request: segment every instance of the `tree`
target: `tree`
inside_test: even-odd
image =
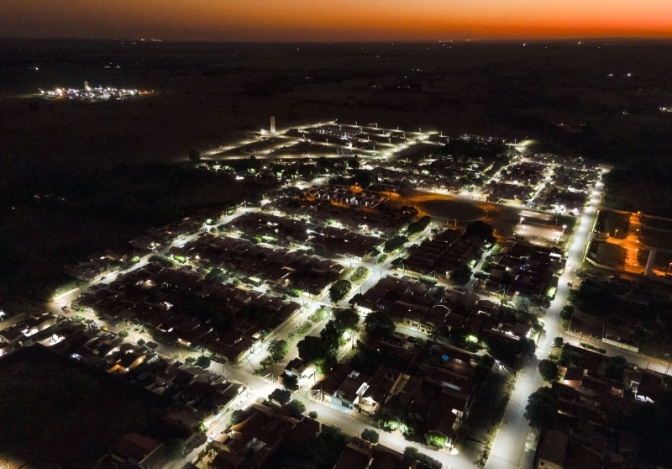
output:
[[[324,357],[325,353],[324,349],[322,345],[322,341],[319,337],[307,336],[298,342],[297,346],[300,358],[307,363],[316,361]]]
[[[577,365],[581,359],[582,355],[581,351],[567,343],[566,342],[563,346],[559,363],[563,366],[570,366]]]
[[[408,238],[404,236],[397,236],[389,240],[384,244],[384,253],[391,253],[402,247],[407,241],[408,243]]]
[[[125,330],[120,331],[118,335],[119,335],[120,338],[124,339],[128,337],[129,336],[129,332],[128,331],[124,329]]]
[[[410,446],[405,448],[403,460],[403,467],[412,466],[415,461],[419,462],[423,465],[431,469],[442,469],[442,463],[430,457],[425,454],[420,452],[414,447]]]
[[[202,355],[198,357],[196,361],[196,365],[201,368],[206,369],[210,367],[211,363],[211,359],[205,356],[206,355]]]
[[[559,375],[559,371],[558,367],[556,363],[548,359],[543,359],[545,360],[541,360],[538,367],[539,373],[543,380],[548,382],[552,382],[557,380]]]
[[[472,272],[468,265],[462,264],[452,271],[450,275],[450,280],[454,283],[458,285],[464,285],[466,284],[471,280]]]
[[[487,242],[494,243],[496,239],[494,235],[494,228],[490,225],[482,221],[478,220],[468,225],[466,230],[464,236],[468,238],[470,237],[474,237],[482,239]]]
[[[364,322],[366,333],[372,337],[377,338],[383,338],[388,337],[395,331],[395,325],[392,319],[384,313],[380,312],[374,312],[367,315]]]
[[[334,322],[338,330],[342,332],[355,330],[359,323],[359,316],[355,310],[351,309],[341,309],[334,311]]]
[[[229,425],[232,426],[237,424],[243,421],[245,417],[244,411],[239,409],[233,411],[230,417],[229,421]]]
[[[294,391],[298,389],[298,377],[292,374],[283,373],[282,378],[282,383],[284,388],[291,391]]]
[[[624,377],[624,370],[627,364],[627,360],[621,356],[615,356],[611,357],[608,357],[605,361],[606,366],[605,371],[605,376],[610,379],[620,382],[622,382]]]
[[[371,429],[365,429],[361,434],[361,438],[366,441],[368,441],[374,444],[377,444],[379,440],[379,433]]]
[[[308,415],[309,415],[309,417],[313,419],[317,419],[318,417],[318,413],[315,411],[310,411]]]
[[[277,402],[282,405],[286,404],[290,401],[291,397],[291,393],[285,389],[276,388],[272,393],[268,395],[268,399]]]
[[[170,460],[176,460],[182,457],[186,448],[184,440],[180,439],[172,439],[167,441],[163,444],[165,457]]]
[[[268,350],[272,357],[275,362],[279,361],[286,356],[289,351],[289,345],[287,341],[281,340],[273,339],[269,345]]]
[[[340,344],[339,344],[342,333],[337,327],[334,321],[329,321],[324,328],[320,333],[320,337],[322,345],[323,355],[326,355],[334,353],[338,350]]]
[[[295,413],[298,414],[302,414],[306,411],[306,407],[304,403],[301,401],[294,399],[287,404],[287,407]]]
[[[530,300],[528,298],[520,296],[517,301],[517,306],[520,311],[527,313],[529,313],[529,311],[531,304]]]
[[[530,426],[537,429],[542,429],[555,421],[558,410],[558,403],[551,388],[546,387],[542,387],[529,396],[526,408],[525,416],[528,421]]]
[[[564,341],[565,340],[561,337],[556,337],[553,339],[552,346],[552,347],[557,348],[563,347]]]
[[[214,268],[206,275],[205,280],[215,283],[222,284],[225,282],[228,277],[227,276],[222,269]]]
[[[339,280],[331,286],[329,291],[331,302],[335,304],[340,302],[349,292],[351,290],[352,286],[351,282],[347,280]]]
[[[431,431],[426,434],[426,445],[431,446],[438,448],[444,448],[448,441],[448,439],[446,436],[441,433],[437,431]]]
[[[572,319],[571,318],[575,309],[575,307],[571,305],[566,305],[560,313],[560,315],[561,319],[566,320]]]
[[[427,216],[423,216],[419,220],[408,225],[407,230],[408,235],[410,235],[424,231],[428,227],[431,222],[431,217]]]
[[[201,157],[200,156],[200,152],[199,152],[195,150],[191,150],[188,152],[189,158],[192,161],[200,161]]]
[[[480,364],[489,369],[492,369],[495,363],[495,359],[491,356],[486,354],[482,356],[480,360]]]

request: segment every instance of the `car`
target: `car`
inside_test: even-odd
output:
[[[567,286],[568,285],[570,287],[572,287],[572,282],[568,282]]]

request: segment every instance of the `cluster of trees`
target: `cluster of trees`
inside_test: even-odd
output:
[[[408,238],[405,236],[397,236],[392,238],[385,242],[383,249],[385,253],[391,253],[401,248],[404,244],[408,242]]]
[[[306,407],[304,403],[300,401],[295,399],[291,399],[291,392],[285,389],[276,388],[272,393],[268,395],[268,399],[288,408],[293,412],[298,415],[302,414],[306,411]]]
[[[379,413],[375,415],[376,426],[386,431],[391,432],[398,430],[406,437],[413,435],[417,429],[417,423],[413,420],[409,418],[404,419],[386,414]]]
[[[374,338],[385,338],[390,336],[395,331],[395,325],[392,319],[386,314],[382,312],[372,312],[366,316],[365,321],[364,319],[365,330],[368,335]]]
[[[211,359],[204,355],[202,355],[196,358],[192,356],[185,358],[185,362],[190,365],[195,365],[201,368],[206,369],[211,365]]]
[[[538,367],[539,373],[543,380],[548,382],[552,382],[557,380],[559,376],[559,369],[557,364],[553,361],[549,359],[545,359],[540,361]]]
[[[474,237],[485,240],[487,242],[493,243],[497,240],[494,235],[494,227],[482,221],[478,220],[469,224],[464,234],[465,237]]]
[[[416,467],[426,467],[430,469],[442,469],[442,463],[430,457],[423,453],[421,453],[414,447],[409,446],[405,448],[403,461],[404,465],[403,467],[409,467],[413,466],[413,463],[417,462],[421,463]]]
[[[450,279],[454,284],[459,285],[463,285],[467,284],[470,280],[472,276],[472,271],[467,264],[462,264],[452,271],[450,275]]]
[[[423,216],[423,217],[416,221],[409,224],[406,231],[409,236],[423,231],[430,225],[431,221],[431,217],[427,216]]]
[[[299,352],[299,356],[306,362],[314,362],[320,364],[327,364],[335,363],[337,350],[345,342],[343,338],[344,332],[356,330],[359,322],[359,316],[353,309],[340,309],[334,311],[334,319],[328,322],[320,333],[319,337],[312,336],[308,336],[298,342],[297,347]]]
[[[528,404],[524,415],[528,421],[530,426],[534,428],[539,429],[546,427],[554,422],[557,418],[558,404],[552,389],[548,387],[542,387],[529,396],[528,400]]]
[[[560,314],[561,319],[566,320],[570,320],[576,308],[572,305],[565,305],[563,309]]]
[[[445,447],[449,440],[448,437],[437,431],[429,431],[425,436],[426,443],[428,446],[435,447],[440,449]]]
[[[582,355],[580,349],[577,348],[565,342],[562,347],[561,358],[560,356],[559,364],[566,367],[571,366],[578,365]]]
[[[275,362],[282,360],[286,356],[289,351],[290,347],[288,342],[284,340],[273,339],[269,345],[268,350],[271,357]]]
[[[339,280],[332,285],[329,290],[330,298],[331,302],[335,304],[340,302],[350,291],[352,287],[352,283],[347,280]]]
[[[219,268],[214,268],[205,276],[205,280],[212,282],[212,283],[221,284],[225,283],[228,278],[228,276],[225,271]]]
[[[298,382],[298,376],[291,374],[284,373],[281,375],[282,383],[284,388],[290,391],[295,391],[299,389]]]
[[[379,433],[371,429],[365,429],[361,434],[361,438],[366,441],[368,441],[374,444],[377,444],[379,440]]]
[[[289,390],[277,388],[268,395],[269,401],[274,401],[281,405],[285,405],[289,403],[291,398],[291,393]]]
[[[358,282],[363,280],[368,276],[369,272],[370,271],[366,268],[367,267],[359,266],[352,275],[351,275],[349,280],[353,283],[358,283]]]

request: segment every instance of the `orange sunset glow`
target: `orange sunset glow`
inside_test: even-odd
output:
[[[217,0],[58,0],[10,0],[5,2],[0,20],[0,35],[7,37],[161,38],[166,40],[249,41],[364,41],[387,40],[438,40],[476,38],[488,39],[592,37],[672,37],[672,2],[665,0],[476,0],[469,1],[447,0]]]

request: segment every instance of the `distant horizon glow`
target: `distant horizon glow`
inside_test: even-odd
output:
[[[147,38],[180,41],[332,42],[367,41],[415,41],[512,39],[631,38],[672,38],[672,3],[668,0],[563,0],[473,0],[469,2],[453,0],[417,0],[413,2],[398,0],[250,0],[117,0],[113,2],[90,0],[61,0],[54,2],[39,0],[7,0],[0,21],[0,37],[49,38],[134,39]]]

